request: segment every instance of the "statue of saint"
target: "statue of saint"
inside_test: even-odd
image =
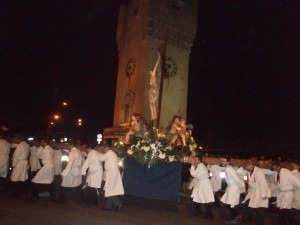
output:
[[[156,72],[159,64],[160,58],[161,58],[159,53],[158,56],[158,58],[155,65],[153,69],[150,70],[150,88],[148,92],[149,96],[149,100],[151,113],[151,120],[155,120],[157,117],[157,100],[159,96],[159,89],[158,85]]]
[[[136,137],[145,137],[146,130],[146,126],[144,121],[143,119],[138,113],[134,113],[131,118],[132,119],[130,125],[130,130],[126,133],[125,140],[125,144],[129,144],[130,140],[130,136],[132,135]]]

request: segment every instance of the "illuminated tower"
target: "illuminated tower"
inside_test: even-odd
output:
[[[195,37],[197,25],[197,0],[133,0],[125,2],[121,7],[118,20],[117,35],[116,37],[118,46],[119,59],[117,85],[114,114],[114,126],[117,126],[128,123],[132,114],[136,112],[142,114],[146,120],[150,120],[150,111],[148,91],[149,89],[149,72],[153,67],[158,57],[157,53],[159,50],[162,55],[162,61],[160,62],[159,73],[163,80],[160,90],[160,96],[158,104],[159,112],[159,126],[161,129],[165,127],[174,115],[179,115],[186,118],[187,108],[189,61],[190,50]]]

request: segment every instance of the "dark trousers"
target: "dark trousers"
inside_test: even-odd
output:
[[[94,205],[98,207],[98,195],[97,190],[98,189],[87,186],[85,190],[85,203],[89,206]]]
[[[256,225],[264,225],[265,211],[267,210],[264,208],[251,208],[247,205],[249,205],[249,200],[244,203],[237,206],[236,205],[236,210],[238,210],[241,215],[242,213],[242,217],[245,223],[246,222],[250,222],[255,224]]]
[[[3,189],[4,191],[7,187],[7,179],[6,178],[0,177],[0,193]]]
[[[120,196],[109,196],[111,197],[106,197],[106,204],[105,208],[110,209],[118,208],[118,207],[122,206],[122,203],[119,197]]]
[[[279,209],[279,225],[290,225],[291,223],[291,209]]]
[[[44,191],[48,192],[50,196],[50,200],[54,201],[55,199],[55,187],[53,182],[50,184],[40,184],[34,183],[32,182],[31,199],[35,199],[35,200],[39,198],[38,194],[39,194],[40,191]]]
[[[24,193],[25,193],[26,187],[26,183],[21,181],[16,181],[18,182],[11,182],[12,193],[13,197],[18,197]]]
[[[203,214],[203,218],[204,217],[210,219],[214,218],[213,217],[211,205],[211,203],[204,203],[206,204],[198,203],[193,201],[194,211],[194,215],[200,215]],[[205,211],[204,214],[203,213],[201,207],[202,206],[204,206]]]
[[[83,200],[83,192],[80,184],[79,186],[75,187],[65,187],[61,186],[60,188],[59,195],[59,201],[61,202],[65,202],[66,198],[66,196],[72,193],[74,193],[75,199],[78,202],[82,202]]]

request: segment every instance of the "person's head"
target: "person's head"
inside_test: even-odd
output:
[[[300,162],[297,160],[295,160],[291,162],[292,169],[294,170],[298,170],[299,172],[300,166]]]
[[[223,157],[222,156],[221,161],[222,166],[226,166],[230,164],[231,158],[226,156],[227,157]]]
[[[111,148],[111,145],[108,143],[103,143],[102,148],[103,153],[104,153],[108,152]]]
[[[198,164],[202,163],[202,155],[201,154],[197,154],[195,157],[195,163]]]
[[[280,171],[282,167],[279,162],[273,162],[272,166],[272,170],[278,172]]]
[[[178,123],[180,120],[180,116],[176,115],[174,116],[173,117],[172,122],[174,123]]]
[[[245,169],[246,170],[249,172],[253,171],[253,170],[255,167],[255,163],[251,162],[250,162],[246,164]]]
[[[46,138],[42,138],[40,141],[40,145],[43,147],[45,147],[49,144],[49,140]]]

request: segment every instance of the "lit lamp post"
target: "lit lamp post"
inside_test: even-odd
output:
[[[56,120],[59,120],[60,119],[60,115],[58,114],[56,114],[52,117]]]
[[[63,100],[62,105],[63,107],[67,107],[68,106],[68,102],[64,101]]]
[[[79,118],[78,121],[78,126],[82,126],[82,119]]]

